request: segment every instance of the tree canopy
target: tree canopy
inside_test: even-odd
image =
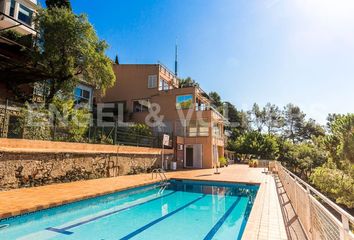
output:
[[[263,159],[274,159],[279,161],[290,170],[306,181],[311,182],[315,187],[338,203],[345,207],[354,208],[354,159],[354,114],[329,114],[328,119],[327,128],[322,126],[312,119],[306,119],[305,114],[298,106],[291,104],[286,105],[282,111],[275,105],[268,103],[264,107],[254,104],[252,108],[247,114],[250,123],[248,128],[239,129],[241,121],[239,117],[241,112],[234,107],[229,106],[230,111],[229,120],[235,121],[240,124],[232,124],[230,128],[231,134],[228,143],[228,149],[236,152],[244,159],[258,158]]]
[[[223,106],[223,101],[222,103],[220,95],[216,92],[213,91],[209,93],[209,97],[211,98],[213,105],[217,107],[218,108]]]
[[[199,84],[194,80],[190,77],[186,77],[188,78],[179,78],[179,87],[182,88],[188,87],[199,86]]]
[[[69,0],[46,0],[45,2],[48,9],[55,8],[55,7],[60,8],[66,8],[71,10],[71,4]]]
[[[47,99],[47,103],[51,102],[54,97],[58,92],[68,95],[72,94],[75,87],[80,80],[90,85],[103,91],[114,84],[115,80],[115,76],[113,72],[111,60],[104,54],[108,46],[105,41],[100,41],[93,27],[88,21],[86,15],[76,15],[69,9],[65,7],[55,7],[53,8],[43,9],[38,12],[36,19],[37,28],[41,34],[38,40],[38,50],[34,55],[34,60],[41,63],[44,71],[50,80],[50,90]]]

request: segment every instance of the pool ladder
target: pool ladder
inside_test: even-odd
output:
[[[164,169],[160,168],[159,168],[152,170],[152,179],[157,178],[159,175],[160,181],[160,189],[158,193],[158,194],[162,194],[163,192],[169,184],[167,177],[166,177]]]

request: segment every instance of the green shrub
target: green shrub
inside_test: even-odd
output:
[[[324,166],[316,168],[312,173],[310,177],[312,184],[323,193],[330,198],[336,201],[336,203],[344,205],[349,208],[354,208],[354,166],[353,164],[347,168],[348,170],[347,172],[343,171],[332,166],[333,167]]]
[[[221,167],[226,166],[227,166],[228,163],[226,158],[224,157],[219,157],[219,162]]]

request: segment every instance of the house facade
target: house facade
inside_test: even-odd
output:
[[[36,34],[34,28],[34,24],[33,19],[37,9],[38,9],[37,0],[0,0],[0,25],[1,29],[8,29],[14,30],[19,33],[25,35],[32,34]]]
[[[218,163],[219,156],[224,156],[224,125],[227,120],[211,106],[211,101],[208,95],[198,86],[194,86],[181,88],[177,78],[171,71],[161,64],[116,64],[113,67],[117,79],[115,85],[111,88],[106,90],[105,95],[98,100],[98,102],[109,103],[114,103],[123,107],[126,114],[125,121],[137,123],[144,123],[152,127],[155,132],[161,132],[166,133],[173,137],[173,147],[175,150],[175,159],[179,168],[211,168]]]
[[[48,81],[49,81],[41,69],[30,64],[30,51],[32,51],[33,43],[31,40],[34,35],[38,34],[35,28],[33,19],[39,7],[36,0],[0,0],[0,137],[21,138],[22,136],[21,131],[16,131],[15,129],[19,123],[19,119],[20,109],[23,105],[25,101],[32,102],[42,102],[49,92]],[[94,88],[81,80],[74,90],[75,103],[88,105],[92,110]],[[26,98],[20,98],[22,94]]]

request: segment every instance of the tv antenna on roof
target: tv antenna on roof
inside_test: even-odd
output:
[[[177,43],[177,39],[176,37],[175,48],[175,76],[179,75],[178,74],[178,48]]]

